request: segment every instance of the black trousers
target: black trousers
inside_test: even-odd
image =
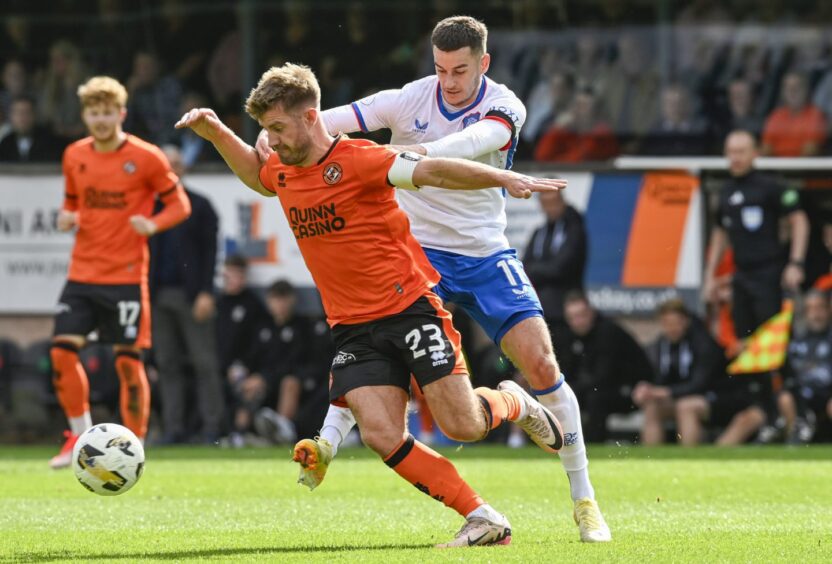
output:
[[[737,337],[742,339],[750,335],[754,330],[781,310],[783,295],[781,284],[781,279],[783,267],[780,263],[748,271],[738,270],[733,278],[732,291],[733,295],[732,316],[735,326]]]

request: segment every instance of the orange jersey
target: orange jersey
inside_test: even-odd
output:
[[[190,213],[190,203],[178,178],[171,170],[168,161],[159,148],[129,134],[123,144],[114,151],[103,153],[95,150],[92,137],[87,137],[68,146],[63,155],[63,170],[66,190],[63,209],[78,212],[78,227],[70,265],[68,279],[77,282],[100,284],[133,284],[146,282],[149,256],[145,237],[138,234],[130,225],[129,218],[135,214],[152,218],[160,231],[170,228],[187,218]],[[157,194],[166,206],[163,211],[152,217],[154,202]]]
[[[343,137],[336,139],[329,151],[316,165],[305,167],[289,166],[281,163],[277,154],[273,154],[260,170],[260,180],[265,188],[277,194],[305,261],[319,290],[330,325],[363,323],[399,313],[407,308],[439,281],[439,277],[410,231],[408,218],[395,201],[395,188],[388,182],[387,175],[397,153],[368,141]]]

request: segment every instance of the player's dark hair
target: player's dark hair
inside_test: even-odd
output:
[[[571,290],[565,295],[564,300],[564,306],[574,302],[581,302],[591,307],[591,304],[585,292],[581,290]]]
[[[246,257],[240,254],[232,254],[225,258],[224,265],[227,267],[232,267],[239,268],[243,270],[247,270],[249,261]]]
[[[660,316],[672,313],[678,314],[686,317],[690,317],[690,313],[687,308],[683,300],[679,298],[671,298],[660,304],[658,308],[658,313]]]
[[[296,291],[293,285],[289,281],[282,279],[272,282],[267,291],[267,295],[275,297],[291,297],[296,295]]]
[[[470,16],[452,16],[444,19],[437,23],[432,33],[431,40],[432,45],[444,52],[451,52],[468,46],[474,54],[481,55],[486,52],[486,47],[488,31],[484,23]]]

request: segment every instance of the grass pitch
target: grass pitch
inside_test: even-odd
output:
[[[137,486],[122,496],[102,498],[83,490],[70,471],[52,471],[46,466],[53,449],[0,447],[0,562],[94,561],[291,561],[434,562],[438,561],[551,562],[832,562],[832,447],[715,449],[600,447],[590,449],[591,475],[615,540],[607,545],[581,545],[571,514],[567,480],[556,457],[548,457],[535,448],[512,450],[501,447],[476,446],[442,451],[454,461],[464,476],[489,502],[509,517],[514,533],[511,546],[438,551],[430,546],[451,538],[461,524],[461,517],[408,485],[365,449],[345,449],[339,454],[322,486],[313,493],[295,484],[296,470],[287,449],[225,450],[202,448],[148,448],[145,474]]]

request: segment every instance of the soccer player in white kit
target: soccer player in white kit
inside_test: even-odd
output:
[[[611,534],[598,507],[590,479],[577,398],[559,371],[540,302],[504,232],[506,226],[505,193],[501,187],[486,190],[453,192],[425,186],[417,192],[397,191],[398,202],[410,218],[411,230],[442,278],[434,290],[443,300],[456,303],[475,319],[525,376],[535,397],[558,417],[564,432],[564,447],[558,452],[569,479],[575,519],[583,542],[610,542]],[[499,168],[510,168],[520,129],[527,115],[523,104],[510,89],[485,77],[491,58],[486,51],[487,27],[472,17],[456,16],[441,20],[432,31],[432,43],[436,74],[407,84],[399,90],[386,90],[341,107],[322,112],[329,133],[391,129],[393,145],[425,155],[473,159]],[[330,405],[318,440],[302,439],[295,448],[295,460],[302,464],[300,482],[313,489],[320,483],[336,450],[355,422],[349,408]],[[257,144],[262,158],[270,149],[262,134]]]

